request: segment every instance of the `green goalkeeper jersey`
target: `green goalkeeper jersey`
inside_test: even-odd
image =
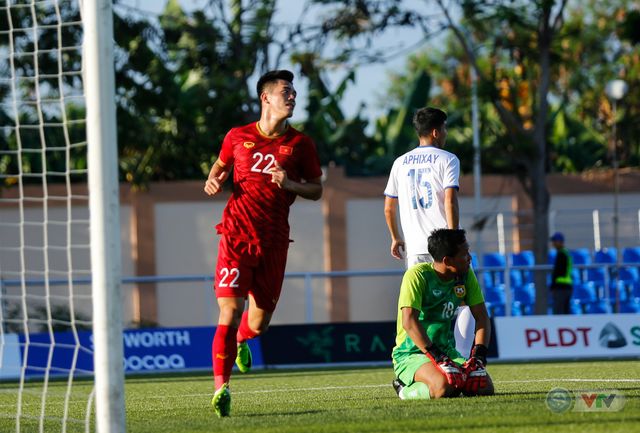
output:
[[[455,348],[455,341],[452,328],[452,321],[457,308],[464,302],[468,307],[485,302],[476,277],[472,269],[468,272],[463,284],[454,280],[444,282],[439,279],[433,268],[433,263],[420,263],[407,270],[404,275],[401,286],[398,305],[396,345],[393,350],[391,357],[395,360],[411,354],[422,353],[407,334],[402,325],[402,307],[409,307],[420,311],[419,318],[420,324],[424,327],[429,338],[434,344],[452,358],[460,357]]]

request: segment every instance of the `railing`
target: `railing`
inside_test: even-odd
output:
[[[369,277],[400,276],[404,275],[404,269],[383,269],[379,270],[355,270],[335,271],[289,272],[285,274],[285,279],[304,279],[305,305],[305,319],[306,323],[312,323],[314,319],[313,290],[313,279],[321,279],[343,277]],[[549,272],[553,269],[553,265],[511,265],[508,258],[504,267],[499,266],[493,267],[486,266],[473,268],[482,287],[483,283],[482,272],[504,272],[505,304],[505,315],[511,316],[512,296],[510,270],[538,272]],[[199,275],[166,275],[144,276],[129,276],[122,278],[122,284],[196,282],[209,283],[213,281],[213,275],[203,274]],[[23,281],[19,279],[4,280],[0,279],[0,293],[5,294],[5,288],[25,286],[43,286],[47,284],[53,286],[67,285],[71,282],[67,279],[31,279]],[[616,264],[606,264],[597,263],[591,264],[574,265],[575,269],[582,271],[591,268],[605,268],[609,271],[613,270],[614,272],[605,272],[606,278],[616,278],[609,275],[616,275],[615,270],[618,268]],[[72,280],[73,284],[82,285],[87,285],[91,283],[91,278],[80,278]],[[619,267],[631,266],[637,267],[638,263],[621,263]],[[606,280],[606,285],[609,286],[610,280]]]

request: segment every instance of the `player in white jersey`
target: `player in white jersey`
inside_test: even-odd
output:
[[[419,110],[414,114],[413,123],[419,138],[419,145],[415,148],[396,159],[393,165],[385,191],[385,218],[392,238],[391,255],[398,259],[403,259],[403,253],[406,249],[408,266],[425,261],[419,256],[428,255],[427,240],[432,231],[439,228],[457,229],[459,225],[458,196],[460,166],[459,159],[453,154],[443,149],[447,138],[446,120],[447,116],[443,111],[435,108],[427,107]],[[400,220],[405,237],[401,236],[398,229],[396,212],[399,206]]]
[[[419,139],[419,145],[395,160],[384,192],[385,196],[384,214],[391,237],[391,255],[401,261],[406,252],[407,268],[421,262],[434,262],[428,252],[428,238],[433,230],[441,228],[459,229],[458,191],[459,187],[460,163],[456,155],[443,149],[447,139],[446,112],[430,106],[416,111],[413,118],[413,124]],[[473,331],[475,324],[468,308],[464,307],[459,311],[455,332],[459,352],[467,356],[473,342]],[[397,212],[399,208],[403,237],[400,232],[397,222]]]

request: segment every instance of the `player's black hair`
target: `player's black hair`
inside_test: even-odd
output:
[[[256,90],[259,98],[264,90],[265,85],[271,82],[282,79],[289,82],[293,82],[294,75],[291,71],[287,70],[276,70],[267,72],[260,77],[257,83]]]
[[[458,253],[460,246],[467,242],[466,239],[466,232],[462,229],[437,229],[432,231],[428,239],[428,251],[434,260],[434,261],[441,262],[445,256],[452,257]]]
[[[447,118],[447,114],[443,111],[439,109],[431,107],[425,107],[416,111],[413,117],[413,125],[419,137],[426,137],[430,135],[433,130],[441,127],[445,122]]]

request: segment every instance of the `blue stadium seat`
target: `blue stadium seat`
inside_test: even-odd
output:
[[[550,249],[548,252],[548,264],[549,264],[553,265],[555,262],[555,258],[557,254],[557,250],[553,249]]]
[[[592,263],[591,255],[591,251],[586,248],[577,248],[579,249],[569,250],[572,257],[574,266],[574,270],[576,270],[579,275],[579,281],[583,281],[588,280],[585,274],[584,269],[579,266],[584,265],[588,265]],[[577,267],[574,265],[578,265]]]
[[[483,266],[500,267],[504,267],[506,262],[503,254],[495,252],[485,253],[483,256]]]
[[[640,298],[640,282],[637,282],[632,284],[631,289],[629,294],[631,298]]]
[[[505,301],[505,297],[506,299],[504,285],[498,285],[496,286],[491,286],[485,287],[484,294],[485,302],[493,304],[502,304],[504,307]]]
[[[535,263],[535,257],[533,251],[528,250],[524,250],[519,253],[512,254],[512,264],[515,266],[533,266]]]
[[[598,263],[611,264],[617,262],[617,258],[616,254],[617,252],[616,248],[606,248],[595,252],[594,257],[594,263]]]
[[[626,288],[623,282],[618,281],[616,286],[615,282],[610,286],[609,295],[610,300],[613,302],[617,299],[616,297],[618,293],[620,301],[625,302],[628,298],[628,296]]]
[[[640,313],[640,298],[631,298],[624,302],[621,302],[620,307],[620,312],[623,313]]]
[[[576,315],[580,315],[583,314],[583,304],[579,301],[575,299],[571,299],[570,304],[570,314]]]
[[[578,284],[584,282],[584,280],[580,271],[580,270],[573,268],[571,273],[572,279],[573,284]]]
[[[482,282],[483,282],[483,286],[485,289],[491,287],[495,287],[495,282],[494,284],[493,277],[490,272],[484,271],[481,276]]]
[[[627,247],[629,248],[624,248],[622,252],[622,261],[625,263],[635,263],[640,264],[640,247]]]
[[[525,284],[522,273],[518,270],[510,270],[509,274],[510,278],[510,286],[513,287],[520,287],[524,285]]]
[[[595,284],[596,288],[604,288],[608,285],[609,281],[609,277],[606,272],[604,268],[599,267],[597,268],[588,268],[586,274],[586,281],[591,282]]]
[[[521,304],[523,314],[528,315],[533,314],[535,303],[535,285],[531,283],[526,284],[526,285],[518,287],[514,287],[513,294],[513,299]]]
[[[505,304],[496,304],[487,302],[486,304],[488,312],[490,317],[497,317],[504,316],[506,315],[505,308]]]
[[[473,268],[476,269],[478,268],[478,260],[477,255],[474,251],[470,253],[471,257],[471,263]]]
[[[505,255],[495,252],[485,253],[483,256],[483,267],[497,267],[504,268],[506,263]],[[504,271],[490,270],[485,272],[487,272],[491,274],[493,280],[493,284],[496,285],[504,283]]]
[[[599,300],[594,302],[586,304],[584,309],[585,314],[607,314],[611,312],[611,308],[607,300]]]
[[[531,250],[526,250],[519,253],[514,253],[511,257],[513,266],[524,266],[531,267],[535,265],[535,259],[534,254]],[[522,275],[522,279],[524,283],[529,283],[533,282],[533,272],[530,270],[524,269],[522,270],[518,270]]]
[[[576,264],[580,265],[585,264],[590,264],[592,263],[590,250],[586,248],[579,248],[577,249],[570,250],[573,260],[574,265]]]
[[[573,290],[572,299],[577,301],[581,304],[587,304],[585,303],[595,302],[597,299],[597,293],[595,285],[592,281],[584,283],[575,284]]]
[[[625,267],[621,267],[619,270],[619,280],[624,282],[626,286],[631,287],[634,282],[640,281],[640,273],[637,268]]]

